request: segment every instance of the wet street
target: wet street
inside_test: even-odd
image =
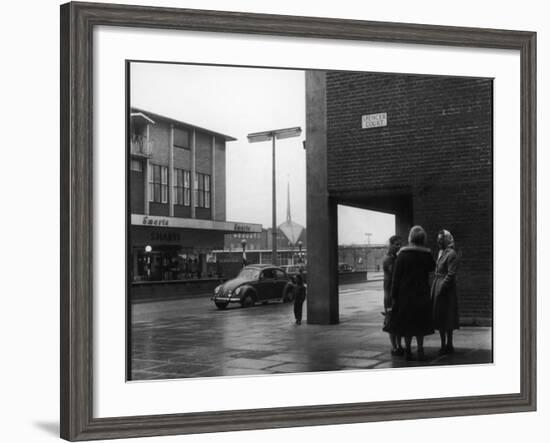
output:
[[[391,357],[388,335],[382,331],[382,281],[374,281],[340,286],[340,323],[336,325],[307,325],[307,310],[304,304],[304,319],[301,325],[294,324],[292,303],[272,303],[243,309],[237,304],[221,312],[207,296],[177,300],[137,303],[132,306],[131,353],[131,380],[270,374],[281,373],[368,369],[434,365],[488,363],[492,362],[491,341],[491,327],[462,327],[455,335],[455,354],[438,356],[439,338],[437,333],[425,339],[426,360],[421,362],[409,362],[400,357]]]

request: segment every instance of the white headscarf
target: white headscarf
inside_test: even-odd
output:
[[[452,234],[447,230],[443,229],[439,232],[438,236],[441,235],[446,241],[446,245],[445,249],[440,249],[438,255],[438,259],[440,258],[445,250],[449,248],[454,248],[454,238]]]

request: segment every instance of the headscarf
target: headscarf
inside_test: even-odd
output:
[[[449,248],[453,248],[455,247],[453,235],[448,230],[444,229],[443,229],[439,232],[438,236],[443,236],[443,239],[444,237],[446,243],[446,247],[443,249],[439,249],[438,259],[440,258],[445,250]]]

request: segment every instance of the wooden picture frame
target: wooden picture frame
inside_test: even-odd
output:
[[[227,431],[365,422],[388,420],[531,411],[536,410],[536,33],[530,32],[317,18],[86,3],[70,3],[61,5],[61,437],[70,441]],[[508,394],[292,407],[140,416],[97,418],[93,417],[93,287],[93,217],[92,132],[93,122],[92,79],[93,29],[97,26],[110,26],[239,33],[306,38],[340,39],[478,48],[509,49],[519,51],[521,59],[521,280],[520,304],[521,308],[521,388],[519,394]]]

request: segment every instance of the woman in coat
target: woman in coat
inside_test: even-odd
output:
[[[441,342],[440,354],[450,353],[454,352],[453,341],[453,331],[459,328],[458,306],[456,286],[456,273],[459,259],[454,246],[454,239],[450,232],[446,230],[439,231],[437,242],[439,247],[439,252],[437,261],[434,281],[433,281],[431,293],[433,305],[433,317],[435,329],[439,330]]]
[[[431,251],[426,246],[426,234],[422,226],[414,226],[409,232],[409,245],[401,249],[398,254],[394,265],[391,292],[391,296],[393,305],[390,323],[390,328],[395,334],[405,337],[405,355],[408,360],[413,359],[411,349],[412,336],[416,336],[418,359],[424,359],[424,349],[423,344],[424,336],[434,333],[432,322],[432,308],[430,296],[429,275],[434,270],[435,264]]]

